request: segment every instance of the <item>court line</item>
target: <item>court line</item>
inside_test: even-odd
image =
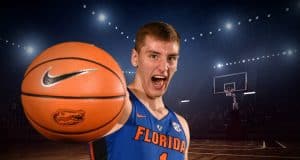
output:
[[[209,141],[199,141],[201,140],[197,141],[193,141],[192,139],[191,144],[207,144],[218,143],[222,143],[222,144],[226,143],[230,143],[233,141],[211,141],[213,140]],[[259,142],[257,141],[240,141],[238,142],[246,143],[246,142],[251,145],[252,144],[256,144]]]
[[[288,148],[286,146],[282,144],[278,141],[274,141],[283,148]]]
[[[263,147],[253,148],[242,148],[244,149],[238,148],[218,148],[220,149],[216,148],[203,148],[197,147],[193,147],[190,149],[195,149],[210,150],[225,150],[223,151],[230,150],[239,150],[237,151],[242,150],[240,151],[245,150],[258,150],[265,149]]]
[[[235,154],[228,154],[212,153],[201,153],[193,152],[189,152],[189,154],[203,155],[207,155],[222,156],[226,156],[239,157],[243,157],[258,158],[274,158],[289,159],[300,159],[300,156],[283,156],[267,155],[255,155],[247,154],[243,155]]]
[[[263,141],[262,148],[265,149],[267,147],[265,141]]]
[[[238,145],[216,145],[210,144],[212,145],[206,144],[192,144],[189,146],[201,146],[216,147],[252,147],[250,146],[255,147],[259,145],[242,145],[244,146]]]

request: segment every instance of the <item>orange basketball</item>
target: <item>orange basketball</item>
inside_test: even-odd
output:
[[[22,84],[22,93],[21,97],[25,115],[34,128],[49,139],[88,142],[100,137],[107,133],[119,119],[122,113],[124,107],[126,91],[126,82],[122,71],[116,61],[105,51],[90,44],[75,42],[64,42],[51,47],[42,52],[37,58],[35,58],[26,71]]]

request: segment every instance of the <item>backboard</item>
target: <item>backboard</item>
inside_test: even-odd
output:
[[[234,92],[239,92],[246,91],[247,89],[247,72],[237,72],[239,73],[234,73],[222,75],[216,76],[213,79],[213,93],[216,94],[222,94],[226,93],[223,91],[228,90],[234,90]]]

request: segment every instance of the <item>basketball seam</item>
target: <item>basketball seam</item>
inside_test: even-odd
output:
[[[30,120],[38,126],[47,130],[47,131],[59,134],[70,135],[76,135],[85,134],[91,132],[97,131],[98,129],[102,128],[110,123],[120,116],[120,115],[124,109],[125,101],[125,96],[127,95],[112,96],[84,97],[77,97],[63,96],[59,96],[41,95],[37,95],[21,91],[23,95],[36,96],[54,98],[71,98],[75,99],[90,98],[98,98],[103,99],[103,98],[107,99],[108,97],[113,98],[118,98],[122,97],[124,99],[123,101],[122,107],[120,109],[117,115],[112,118],[114,119],[112,119],[106,123],[96,128],[86,131],[82,132],[78,132],[74,133],[74,132],[65,133],[60,131],[56,131],[52,129],[50,129],[41,125],[31,118],[28,113],[24,110],[26,115],[30,118]],[[33,67],[25,74],[23,79],[25,79],[28,75],[31,72],[38,67],[46,63],[53,61],[69,59],[73,59],[85,61],[90,62],[103,67],[112,73],[118,78],[121,83],[121,84],[123,87],[124,92],[126,92],[125,83],[124,85],[120,76],[114,71],[110,68],[102,64],[88,59],[76,57],[64,57],[62,58],[57,58],[48,60],[38,64]]]
[[[103,67],[112,73],[118,78],[121,83],[123,87],[124,92],[126,92],[126,89],[124,85],[125,85],[127,84],[123,84],[122,80],[117,73],[108,67],[102,64],[88,59],[76,57],[65,57],[61,58],[57,58],[48,60],[38,64],[31,68],[27,73],[26,75],[25,73],[23,80],[27,77],[28,74],[36,68],[43,64],[53,61],[60,60],[68,59],[72,59],[81,60],[93,63],[99,65]],[[23,93],[23,91],[21,88],[21,92]]]
[[[118,75],[118,74],[108,67],[102,64],[88,59],[76,57],[64,57],[62,58],[57,58],[48,60],[38,64],[31,68],[27,73],[28,74],[25,74],[23,79],[25,79],[29,73],[39,66],[49,62],[58,60],[73,59],[87,61],[101,66],[108,70],[118,77],[120,81],[121,79]]]
[[[114,99],[124,97],[127,95],[123,95],[109,96],[95,96],[87,97],[81,96],[83,97],[69,96],[61,96],[47,95],[35,94],[24,92],[22,92],[22,95],[34,97],[50,98],[65,99]]]
[[[101,128],[102,128],[110,123],[116,119],[121,114],[125,107],[124,108],[125,102],[125,100],[123,100],[123,103],[121,108],[116,116],[115,116],[110,120],[104,124],[96,128],[82,132],[68,132],[56,131],[52,129],[50,129],[38,123],[34,120],[33,119],[24,108],[24,111],[26,115],[27,116],[28,116],[30,121],[31,121],[38,126],[42,128],[47,130],[48,131],[59,134],[68,135],[78,135],[88,133],[95,131],[96,131]]]

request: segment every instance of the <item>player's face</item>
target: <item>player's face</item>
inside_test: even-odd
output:
[[[179,43],[175,42],[162,41],[150,36],[146,36],[144,43],[138,54],[135,50],[133,53],[132,59],[132,63],[137,66],[136,76],[141,84],[139,84],[148,97],[153,98],[159,97],[163,95],[166,91],[170,81],[177,69],[177,65],[179,56]]]

